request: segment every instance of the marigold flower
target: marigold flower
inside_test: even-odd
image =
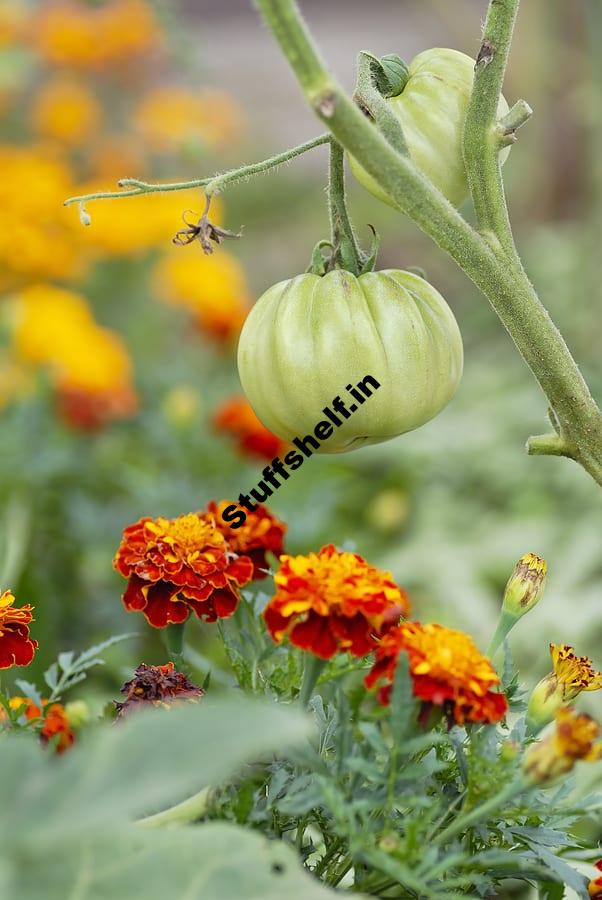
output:
[[[407,652],[414,695],[425,703],[443,707],[450,720],[459,724],[470,722],[495,723],[503,718],[509,708],[505,695],[494,690],[501,682],[489,659],[482,655],[469,635],[437,624],[423,624],[415,622],[403,622],[396,628],[390,630],[380,641],[376,651],[376,662],[364,681],[369,689],[385,680],[379,691],[380,703],[388,704],[400,652]]]
[[[38,92],[32,105],[32,119],[33,127],[42,137],[52,139],[71,147],[80,146],[93,137],[100,124],[102,116],[100,107],[91,91],[80,81],[73,78],[59,77],[43,85]]]
[[[240,452],[246,455],[271,460],[280,455],[287,449],[288,444],[268,430],[259,420],[244,396],[233,396],[222,402],[214,415],[213,424],[217,430],[233,437]]]
[[[204,691],[196,685],[183,673],[176,670],[172,661],[166,664],[155,666],[142,663],[136,669],[132,679],[124,683],[120,690],[126,697],[124,702],[114,701],[120,719],[137,708],[148,705],[166,707],[173,703],[182,701],[197,702],[204,696]]]
[[[173,519],[163,518],[143,518],[124,530],[122,541],[114,560],[114,568],[129,581],[122,600],[129,611],[142,611],[152,627],[162,628],[171,623],[183,623],[192,612],[210,622],[233,615],[239,600],[239,589],[252,579],[253,565],[250,559],[232,553],[223,535],[216,528],[212,517],[202,513],[189,513]]]
[[[364,656],[375,648],[376,640],[408,613],[409,607],[407,596],[393,581],[391,573],[377,569],[355,553],[338,551],[333,545],[326,545],[319,552],[301,556],[281,556],[279,569],[274,578],[277,589],[275,596],[270,600],[263,614],[269,633],[275,642],[280,643],[286,635],[292,644],[323,659],[330,659],[337,651],[347,651],[356,656]]]
[[[63,704],[57,703],[48,705],[46,700],[42,700],[43,706],[42,710],[30,697],[14,696],[9,699],[9,706],[30,721],[39,720],[36,727],[39,732],[42,743],[46,744],[55,739],[56,743],[56,753],[62,753],[75,742],[75,736]],[[0,710],[0,721],[5,718],[5,712]]]
[[[577,761],[596,761],[602,759],[602,750],[601,729],[597,722],[587,714],[578,713],[570,707],[562,707],[555,712],[555,728],[540,741],[530,745],[524,757],[523,769],[528,779],[535,783],[545,783],[550,782],[572,770]]]
[[[14,666],[28,666],[32,661],[39,643],[30,637],[29,626],[33,619],[32,613],[33,607],[27,604],[19,608],[14,608],[15,596],[7,590],[0,594],[0,669],[5,669]]]
[[[0,48],[5,48],[17,42],[22,38],[29,18],[31,13],[24,3],[19,0],[4,0],[0,6]]]
[[[153,88],[142,98],[134,114],[134,124],[146,146],[159,153],[170,153],[186,147],[190,143],[195,141],[214,146],[225,145],[240,139],[241,134],[242,114],[240,108],[234,99],[226,92],[207,90],[198,92],[175,86]]]
[[[544,592],[547,572],[547,565],[545,560],[532,553],[527,553],[518,561],[507,583],[504,594],[503,610],[516,618],[520,618],[532,609],[540,600]]]
[[[99,5],[92,5],[71,0],[58,0],[46,4],[37,12],[31,31],[31,41],[40,56],[46,61],[56,65],[65,65],[77,68],[97,68],[130,61],[132,57],[150,49],[158,42],[160,31],[150,5],[142,0],[110,0]]]
[[[231,550],[236,554],[250,558],[253,564],[253,581],[266,578],[268,566],[265,553],[270,552],[278,558],[284,551],[283,544],[287,526],[264,506],[258,505],[255,511],[245,511],[246,519],[241,527],[234,529],[223,520],[221,514],[225,508],[232,504],[230,500],[223,500],[219,504],[211,500],[208,506],[208,513],[213,517],[216,527],[224,536]]]
[[[586,656],[580,657],[576,655],[572,647],[568,645],[556,645],[552,643],[550,649],[553,667],[553,671],[542,679],[532,692],[528,707],[528,719],[532,728],[539,729],[552,720],[558,708],[572,701],[582,692],[602,689],[602,672],[596,672],[590,659]]]
[[[589,882],[588,889],[589,896],[595,900],[600,900],[602,897],[602,875],[594,878]],[[598,870],[602,873],[602,860],[599,860],[595,865]]]
[[[157,264],[154,270],[153,280],[156,293],[170,304],[183,307],[192,314],[200,330],[220,341],[226,342],[237,336],[251,307],[251,301],[244,271],[237,259],[222,249],[208,256],[200,253],[184,252],[180,249],[164,256]]]
[[[52,154],[44,147],[30,146],[0,145],[0,165],[3,175],[0,185],[0,266],[4,271],[4,287],[16,287],[25,280],[58,278],[62,280],[72,280],[81,276],[87,268],[88,260],[82,250],[82,228],[78,220],[63,205],[64,199],[76,192],[68,165],[60,155]]]

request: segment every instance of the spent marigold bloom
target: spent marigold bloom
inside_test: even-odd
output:
[[[231,436],[235,441],[240,452],[246,455],[271,460],[283,453],[288,447],[287,443],[267,429],[259,420],[245,397],[236,395],[222,402],[215,414],[213,420],[214,427],[218,431]]]
[[[142,611],[150,625],[161,629],[171,623],[183,623],[192,612],[209,622],[233,615],[239,600],[239,589],[252,579],[253,565],[248,557],[239,557],[230,550],[225,538],[216,528],[212,517],[202,513],[190,513],[174,518],[143,518],[124,530],[122,541],[114,560],[114,568],[129,581],[122,599],[127,611]]]
[[[602,689],[602,673],[595,670],[590,659],[586,656],[578,657],[570,645],[556,645],[552,643],[550,649],[553,667],[553,671],[542,679],[534,689],[531,695],[528,706],[528,720],[532,729],[539,729],[552,720],[557,710],[573,700],[582,692],[596,691]]]
[[[204,696],[204,691],[196,685],[183,673],[176,670],[172,661],[166,664],[155,666],[142,663],[136,669],[132,679],[124,683],[120,690],[126,697],[124,702],[115,701],[115,705],[119,719],[134,710],[148,705],[166,707],[171,704],[184,701],[197,702]]]
[[[176,86],[152,88],[140,101],[134,115],[134,125],[145,145],[159,153],[172,153],[195,141],[213,146],[226,145],[240,139],[242,118],[241,110],[235,100],[226,92],[207,90],[199,92]]]
[[[14,666],[26,666],[30,664],[34,657],[38,642],[31,638],[29,632],[29,625],[33,621],[32,606],[27,604],[19,608],[14,608],[15,596],[7,590],[0,594],[0,669],[5,669]]]
[[[77,79],[62,76],[47,82],[39,89],[32,106],[32,123],[35,131],[42,137],[57,141],[70,147],[80,146],[92,139],[100,124],[102,116],[101,110],[92,91]]]
[[[592,900],[600,900],[602,897],[602,875],[592,879],[589,883],[588,890],[589,895]],[[594,864],[598,870],[602,873],[602,860],[600,860]]]
[[[278,557],[284,552],[283,544],[287,526],[263,505],[257,505],[256,511],[245,511],[246,520],[239,528],[233,528],[224,521],[221,514],[232,502],[224,499],[219,504],[211,500],[208,506],[208,513],[213,517],[216,527],[224,536],[231,550],[236,554],[250,558],[253,564],[253,580],[264,579],[267,575],[268,565],[265,554],[269,552]]]
[[[380,703],[388,704],[400,652],[407,652],[414,695],[425,703],[442,707],[449,720],[458,724],[469,722],[495,723],[503,718],[509,708],[505,695],[494,690],[501,682],[489,659],[482,655],[469,635],[437,624],[423,624],[415,622],[404,622],[392,629],[381,639],[377,648],[375,665],[365,679],[366,686],[370,688],[384,681],[379,690]]]
[[[503,602],[503,611],[516,618],[520,618],[532,609],[540,600],[544,592],[547,573],[547,564],[545,560],[532,553],[527,553],[519,559],[506,585]]]
[[[155,266],[153,277],[154,287],[157,295],[172,305],[179,306],[190,312],[201,331],[221,342],[228,342],[237,336],[251,307],[251,300],[244,270],[236,258],[223,249],[210,255],[199,253],[183,252],[181,248],[165,255]],[[215,221],[214,208],[212,202],[212,221]]]
[[[319,552],[301,556],[281,556],[279,569],[274,577],[277,592],[269,602],[263,614],[269,632],[274,641],[279,643],[286,637],[294,645],[323,659],[329,659],[339,651],[347,651],[356,656],[364,656],[375,648],[376,640],[408,613],[409,607],[407,596],[393,581],[391,573],[377,569],[355,553],[338,551],[333,545],[326,545]]]
[[[80,68],[99,68],[130,61],[132,57],[149,50],[158,42],[160,31],[151,6],[142,0],[108,0],[100,5],[79,2],[75,0],[54,0],[43,5],[36,13],[30,33],[30,42],[42,59],[52,64]]]
[[[597,722],[587,714],[578,713],[570,707],[561,707],[556,711],[554,728],[550,733],[544,736],[542,740],[530,745],[523,760],[523,770],[528,779],[534,783],[545,784],[571,771],[578,761],[597,761],[602,759],[602,750],[601,729]]]

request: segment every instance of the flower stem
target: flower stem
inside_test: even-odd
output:
[[[186,625],[186,622],[172,624],[168,625],[164,633],[165,645],[171,660],[177,669],[183,671],[185,666],[183,651],[184,645],[184,637]]]
[[[182,802],[168,809],[139,820],[135,823],[144,828],[162,827],[168,825],[182,825],[199,819],[207,810],[211,796],[211,788],[205,787],[196,794]]]
[[[502,228],[496,245],[475,230],[416,167],[410,157],[398,152],[347,96],[324,66],[304,23],[295,0],[254,0],[294,70],[312,108],[346,150],[350,152],[391,198],[401,211],[405,213],[449,255],[483,292],[512,337],[518,349],[548,398],[558,420],[562,436],[575,450],[574,457],[598,483],[602,486],[602,413],[596,404],[565,342],[546,311],[517,260],[512,261],[502,248],[508,242]],[[515,10],[518,0],[497,0],[494,6],[507,16]],[[503,224],[503,211],[496,210],[497,227]],[[503,52],[497,60],[506,60]]]
[[[303,679],[299,695],[299,702],[304,709],[307,708],[313,694],[314,689],[320,675],[326,665],[326,661],[318,657],[308,653],[305,657],[305,661]]]
[[[475,807],[469,812],[461,816],[447,826],[433,841],[433,845],[444,845],[470,827],[486,818],[506,802],[524,792],[528,785],[524,778],[520,777],[506,785],[502,790],[479,806]]]
[[[497,626],[488,648],[487,653],[488,657],[493,658],[493,657],[508,635],[518,620],[516,616],[511,615],[507,610],[502,610]]]
[[[357,276],[361,271],[362,258],[348,213],[346,202],[345,189],[344,156],[343,148],[335,141],[331,141],[330,148],[329,177],[328,191],[334,262],[337,267],[348,270]]]
[[[216,176],[211,176],[182,182],[162,183],[150,183],[131,178],[124,178],[119,181],[119,186],[129,190],[99,192],[71,197],[64,201],[64,206],[93,200],[122,198],[146,194],[171,192],[205,187],[205,192],[210,195],[222,191],[225,187],[248,179],[256,175],[263,174],[319,146],[330,142],[331,138],[330,134],[323,134],[265,160],[237,168]]]

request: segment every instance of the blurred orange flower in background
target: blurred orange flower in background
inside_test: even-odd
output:
[[[234,438],[238,448],[243,454],[269,460],[273,459],[284,451],[289,445],[266,428],[259,420],[245,397],[236,395],[224,401],[217,410],[214,417],[214,425],[217,430]]]
[[[239,603],[239,589],[251,580],[254,566],[249,558],[232,553],[223,535],[216,528],[213,518],[203,513],[189,513],[173,519],[163,518],[143,518],[125,529],[120,546],[114,559],[114,568],[129,581],[122,599],[127,611],[142,611],[150,625],[159,628],[186,621],[191,612],[209,622],[232,615]]]
[[[48,81],[40,87],[34,99],[31,112],[33,129],[43,138],[51,139],[70,146],[80,146],[89,140],[93,144],[95,132],[99,129],[102,118],[102,111],[91,90],[79,79],[63,76]]]
[[[279,643],[286,637],[296,646],[323,659],[329,659],[338,652],[349,652],[356,656],[363,656],[375,649],[377,639],[399,622],[401,616],[408,614],[409,606],[407,595],[393,582],[391,573],[382,571],[369,564],[358,554],[338,551],[333,545],[327,545],[318,552],[296,557],[284,555],[280,558],[280,568],[274,576],[277,592],[265,608],[264,617],[269,632],[274,641]]]
[[[150,4],[141,0],[109,0],[101,4],[96,4],[74,0],[47,0],[41,3],[30,28],[29,41],[42,59],[51,64],[83,68],[107,67],[114,64],[130,62],[131,57],[148,51],[159,43],[161,33]]]
[[[30,637],[29,626],[33,619],[31,605],[27,604],[19,608],[14,608],[15,596],[7,590],[0,594],[0,669],[5,669],[14,666],[28,666],[32,661],[39,643]]]
[[[204,332],[220,341],[229,341],[237,336],[252,304],[244,270],[235,257],[221,249],[211,255],[204,255],[194,247],[172,251],[159,260],[154,269],[153,282],[157,295],[174,305],[183,307],[190,312],[199,328]],[[217,221],[213,214],[212,221]]]
[[[21,0],[2,0],[0,7],[0,48],[6,47],[19,41],[23,36],[27,25],[30,19],[30,12]]]
[[[173,153],[195,142],[216,146],[228,144],[240,139],[242,131],[242,113],[240,107],[229,94],[214,90],[194,91],[176,86],[153,88],[141,99],[134,113],[134,125],[144,143],[152,150],[158,153]]]
[[[492,690],[500,685],[500,680],[489,659],[482,655],[468,634],[435,624],[423,624],[415,622],[404,622],[383,636],[376,649],[376,662],[365,680],[366,686],[370,688],[383,681],[379,691],[380,703],[388,704],[399,656],[403,652],[408,654],[409,668],[413,683],[414,695],[426,703],[442,707],[452,722],[463,725],[466,721],[494,723],[503,718],[509,708],[505,695]]]
[[[63,704],[55,703],[45,706],[47,701],[43,701],[44,706],[42,710],[30,697],[14,696],[9,700],[10,709],[23,715],[30,721],[41,720],[38,724],[41,743],[48,743],[54,740],[57,753],[62,753],[74,744],[75,737]]]
[[[264,506],[258,505],[256,511],[246,511],[246,519],[242,526],[235,529],[228,525],[221,517],[223,510],[233,502],[229,500],[223,500],[219,502],[211,501],[208,506],[208,513],[213,517],[216,527],[225,537],[231,550],[237,554],[249,557],[253,563],[253,580],[264,579],[268,575],[268,565],[265,553],[270,552],[277,557],[283,553],[284,548],[283,544],[287,526]]]

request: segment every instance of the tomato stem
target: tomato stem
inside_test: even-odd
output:
[[[343,149],[338,142],[332,141],[330,147],[329,175],[328,190],[331,231],[333,249],[332,260],[335,267],[351,271],[355,276],[359,275],[365,258],[358,245],[347,208],[345,186],[344,157]]]

